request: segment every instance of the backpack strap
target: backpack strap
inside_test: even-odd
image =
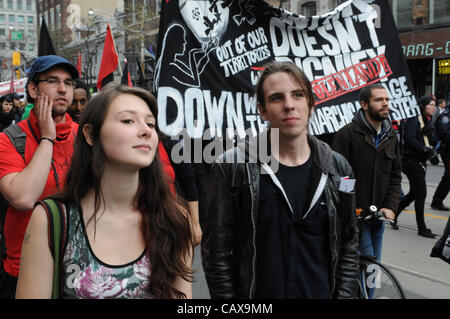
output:
[[[25,162],[25,149],[26,139],[27,137],[25,133],[18,124],[14,124],[2,131],[8,136],[8,137],[13,145],[24,160]]]
[[[66,244],[67,230],[67,224],[66,215],[60,202],[52,199],[46,199],[38,202],[40,204],[45,208],[47,214],[48,222],[49,246],[54,262],[53,282],[52,295],[52,299],[62,298],[63,292],[63,257]]]

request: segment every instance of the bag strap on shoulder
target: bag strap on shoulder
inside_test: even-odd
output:
[[[25,147],[27,135],[26,134],[21,128],[18,124],[13,124],[2,131],[8,136],[8,137],[13,145],[24,160],[25,162]]]
[[[38,202],[45,208],[47,214],[48,222],[49,246],[54,262],[52,297],[54,299],[62,298],[63,288],[63,257],[66,243],[67,229],[67,224],[66,215],[60,202],[52,199],[46,199]]]

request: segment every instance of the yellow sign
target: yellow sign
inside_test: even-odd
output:
[[[438,62],[439,70],[439,74],[450,74],[450,59],[445,59],[443,60],[439,60]]]
[[[20,52],[13,52],[13,65],[16,66],[20,66]]]
[[[16,70],[16,78],[19,79],[20,79],[20,70]]]

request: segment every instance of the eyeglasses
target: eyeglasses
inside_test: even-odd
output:
[[[53,78],[52,77],[45,79],[41,80],[37,80],[37,83],[42,82],[47,82],[47,84],[51,87],[56,88],[61,84],[59,83],[63,82],[66,88],[69,89],[73,89],[75,86],[75,81],[71,79],[64,80],[60,80],[57,78]]]

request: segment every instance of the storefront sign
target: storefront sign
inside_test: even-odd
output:
[[[439,70],[439,74],[442,75],[446,74],[450,74],[450,59],[445,59],[443,60],[439,60],[438,62]]]
[[[450,56],[450,28],[441,29],[433,31],[417,33],[411,32],[399,34],[402,45],[403,52],[407,60],[408,59],[437,58]]]

